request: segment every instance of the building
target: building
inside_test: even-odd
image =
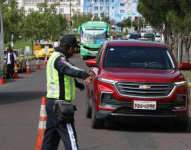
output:
[[[135,18],[139,18],[143,16],[137,12],[137,8],[138,0],[84,0],[84,12],[87,13],[93,13],[94,16],[98,16],[101,18],[102,15],[109,16],[110,20],[112,20],[116,22],[119,22],[129,17],[130,17],[134,20]]]
[[[60,13],[64,15],[68,18],[70,17],[70,0],[17,0],[18,2],[19,8],[23,8],[26,12],[27,14],[31,9],[36,10],[38,10],[37,5],[38,4],[44,2],[48,2],[48,5],[55,4],[53,3],[58,3],[58,5],[56,7],[57,13]],[[71,0],[71,15],[72,15],[77,12],[83,12],[83,1],[85,0]]]

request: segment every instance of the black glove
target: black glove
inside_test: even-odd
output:
[[[75,86],[82,91],[86,88],[85,87],[83,83],[75,82]]]

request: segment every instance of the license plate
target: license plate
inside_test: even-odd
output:
[[[97,51],[92,51],[94,52],[90,51],[89,50],[89,54],[97,54],[99,52]]]
[[[157,105],[156,102],[157,101],[137,101],[135,100],[133,104],[133,108],[135,109],[150,110],[156,110]]]

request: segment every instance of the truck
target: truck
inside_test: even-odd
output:
[[[3,55],[4,51],[3,53],[4,47],[4,42],[3,27],[3,21],[2,16],[1,3],[0,4],[0,79],[2,79],[4,74],[3,70],[4,58],[4,53]]]
[[[91,21],[84,23],[78,27],[78,33],[80,36],[80,55],[82,59],[85,59],[89,57],[95,57],[97,54],[101,46],[106,40],[109,37],[110,29],[109,25],[107,23],[100,21]]]

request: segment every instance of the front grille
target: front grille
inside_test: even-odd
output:
[[[86,49],[92,51],[98,51],[100,49],[98,48],[90,48],[86,46],[83,47]]]
[[[154,83],[132,82],[117,82],[115,85],[117,89],[120,94],[128,96],[132,96],[137,97],[135,96],[152,97],[164,97],[169,95],[172,90],[173,90],[174,86],[172,83]]]
[[[133,102],[131,101],[121,101],[114,99],[102,99],[101,103],[106,105],[110,105],[115,106],[118,108],[119,107],[126,107],[133,108]],[[157,103],[157,110],[159,107],[159,109],[163,108],[161,109],[165,108],[169,108],[167,109],[173,110],[174,107],[174,103]]]
[[[153,115],[151,116],[156,115],[164,116],[169,115],[175,115],[171,109],[165,108],[157,108],[157,110],[138,110],[128,107],[121,107],[117,109],[112,112],[114,114],[119,114],[134,115],[146,115],[144,116]]]
[[[129,101],[121,101],[114,99],[103,99],[101,100],[101,104],[102,106],[106,105],[110,105],[114,107],[115,108],[122,107],[120,106],[132,107],[133,105],[133,103]]]

